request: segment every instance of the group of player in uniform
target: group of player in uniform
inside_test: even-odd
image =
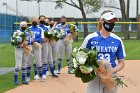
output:
[[[27,55],[24,51],[23,47],[15,47],[15,63],[16,61],[14,72],[14,84],[17,85],[19,84],[18,75],[19,77],[19,72],[21,69],[22,77],[22,84],[29,84],[30,78],[32,64],[34,67],[34,79],[43,81],[49,73],[49,69],[50,70],[52,77],[58,78],[58,75],[56,74],[60,74],[61,67],[62,63],[62,60],[64,52],[65,52],[66,56],[66,60],[68,67],[69,68],[70,52],[71,54],[72,47],[72,43],[66,43],[64,40],[65,38],[70,32],[68,24],[66,24],[66,17],[64,16],[62,16],[60,20],[60,24],[56,24],[58,23],[53,19],[50,19],[50,20],[43,15],[39,16],[39,18],[33,17],[31,17],[30,21],[32,26],[28,27],[27,22],[23,21],[20,23],[20,27],[18,31],[24,32],[25,33],[28,40],[28,46],[32,47],[32,53]],[[44,37],[44,31],[49,31],[54,30],[56,29],[62,29],[65,33],[64,37],[58,40],[59,41],[54,40],[50,40]],[[32,44],[37,43],[42,47],[37,47]],[[58,70],[56,70],[56,64],[58,58]],[[68,73],[72,73],[74,72],[69,69],[68,69]],[[34,57],[34,62],[32,62],[32,58]],[[28,32],[27,30],[28,28]]]

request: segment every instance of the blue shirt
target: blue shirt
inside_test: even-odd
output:
[[[115,67],[116,65],[115,61],[117,57],[118,61],[119,59],[123,59],[126,56],[124,46],[122,40],[116,35],[112,33],[109,34],[111,35],[106,38],[103,38],[100,33],[101,32],[95,32],[93,33],[88,35],[85,39],[82,45],[81,44],[81,48],[87,48],[91,50],[91,48],[92,50],[95,46],[98,52],[97,55],[97,59],[100,60],[105,59],[109,62],[111,63],[112,67]]]
[[[65,31],[65,36],[70,33],[69,27],[68,24],[64,24],[66,25],[63,30]],[[63,26],[61,23],[57,25],[56,28],[57,29],[62,29],[62,25]]]
[[[37,25],[38,26],[30,26],[29,29],[33,34],[33,36],[34,42],[38,42],[38,43],[42,42],[42,40],[44,37],[44,32],[42,28]]]
[[[39,26],[45,31],[47,31],[51,28],[48,26],[44,25],[40,24]]]
[[[29,33],[20,29],[19,31],[24,32],[27,38],[28,44],[29,45],[31,45],[31,37]]]

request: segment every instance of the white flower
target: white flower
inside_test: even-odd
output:
[[[14,32],[13,35],[14,38],[16,38],[17,32]]]
[[[23,34],[23,32],[18,32],[18,34],[19,36]]]
[[[92,72],[93,70],[92,66],[91,68],[90,66],[88,69],[89,72]]]
[[[75,62],[77,62],[75,58],[73,58],[73,63],[75,68],[78,67],[77,63]]]
[[[76,60],[81,64],[85,64],[85,62],[88,56],[87,55],[87,54],[82,51],[78,51],[80,52],[77,52],[76,56]]]
[[[73,52],[78,52],[76,51],[78,50],[76,46],[73,50]]]
[[[82,57],[78,59],[78,62],[81,64],[85,64],[86,60],[87,59]]]
[[[48,33],[48,34],[52,34],[49,30]]]
[[[57,38],[60,38],[61,36],[61,34],[59,34],[58,33]]]
[[[22,37],[18,36],[16,37],[17,41],[18,42],[22,42]]]

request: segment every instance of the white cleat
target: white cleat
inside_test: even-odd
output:
[[[43,75],[42,78],[45,79],[46,79],[46,75]]]
[[[46,76],[51,75],[51,74],[48,70],[46,73]]]
[[[58,71],[54,70],[54,74],[57,74],[57,72]]]
[[[27,77],[26,80],[28,82],[30,82],[31,81],[29,77]]]
[[[57,70],[57,74],[60,74],[60,71]]]
[[[42,77],[44,76],[40,77],[40,81],[43,82],[45,82],[45,79]]]
[[[40,79],[38,75],[35,75],[34,78],[35,80],[39,80]]]

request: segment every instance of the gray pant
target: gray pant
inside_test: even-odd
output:
[[[41,60],[42,64],[46,64],[47,63],[48,51],[49,51],[48,48],[48,42],[43,43],[41,44],[42,46],[42,51]]]
[[[33,46],[32,45],[34,59],[34,63],[35,63],[37,67],[41,67],[42,66],[41,57],[41,52],[42,54],[41,49],[42,48],[37,48]],[[27,62],[28,67],[31,67],[32,65],[32,54],[31,54],[28,60],[28,64]]]
[[[27,66],[27,62],[28,62],[29,55],[28,55],[24,52],[23,48],[15,48],[15,62],[16,60],[15,68],[19,69],[24,68],[28,67]]]
[[[52,48],[50,42],[47,43],[48,51],[47,61],[49,64],[49,65],[53,66],[53,61],[52,52]]]
[[[55,61],[56,63],[57,57],[57,41],[53,40],[51,40],[50,43],[52,50],[52,55],[53,61]]]
[[[96,77],[97,78],[93,80],[89,82],[88,81],[87,92],[88,93],[118,93],[118,86],[116,85],[114,89],[111,91],[108,90],[101,81],[101,78],[100,77]]]
[[[64,51],[66,54],[66,58],[67,60],[70,59],[70,55],[72,50],[72,43],[65,42],[64,40],[59,40],[58,43],[58,59],[62,59],[63,57]]]

